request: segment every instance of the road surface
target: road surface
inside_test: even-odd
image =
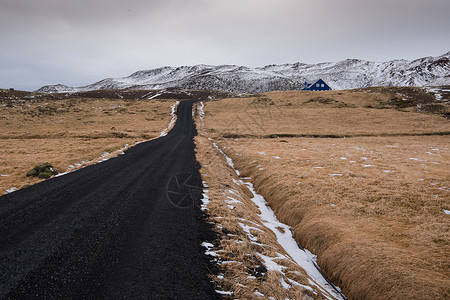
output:
[[[215,238],[197,205],[201,196],[201,180],[198,171],[199,166],[195,159],[193,137],[197,134],[192,118],[192,101],[182,101],[177,110],[178,119],[173,129],[164,137],[137,145],[121,156],[35,185],[0,197],[0,299],[56,299],[104,298],[111,299],[213,299],[218,297],[207,275],[213,270],[200,246],[203,241]]]

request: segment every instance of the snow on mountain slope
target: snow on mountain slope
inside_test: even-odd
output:
[[[37,90],[37,92],[48,93],[70,92],[76,92],[80,89],[78,88],[72,87],[61,84],[57,84],[55,85],[50,85],[42,87],[41,88]]]
[[[210,65],[202,65],[175,67],[164,67],[151,70],[138,71],[127,77],[119,78],[108,78],[84,87],[71,87],[63,85],[51,85],[43,87],[36,91],[47,93],[85,91],[101,89],[120,89],[127,88],[150,89],[159,89],[175,87],[187,89],[203,89],[222,90],[247,93],[256,93],[277,90],[298,90],[302,88],[305,80],[311,80],[321,78],[327,82],[332,89],[347,89],[362,88],[372,86],[427,86],[450,85],[450,51],[442,56],[421,58],[413,61],[399,60],[384,62],[374,62],[355,59],[349,59],[333,63],[306,64],[300,63],[277,65],[269,65],[264,67],[252,68],[243,66],[227,65],[214,66]]]

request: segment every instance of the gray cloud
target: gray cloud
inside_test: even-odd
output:
[[[446,37],[450,31],[450,22],[447,15],[450,10],[450,2],[446,0],[376,0],[359,1],[353,0],[170,0],[89,0],[42,0],[38,1],[18,0],[0,0],[0,87],[13,87],[25,89],[35,89],[45,84],[62,83],[70,85],[83,85],[107,77],[125,76],[137,70],[169,65],[214,64],[239,64],[251,66],[258,66],[275,63],[335,61],[347,58],[359,58],[378,61],[400,58],[412,59],[430,55],[440,55],[450,50],[450,42]]]

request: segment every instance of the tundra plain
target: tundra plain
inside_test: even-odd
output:
[[[5,90],[0,91],[0,194],[4,194],[8,190],[19,189],[43,180],[35,177],[26,177],[27,172],[40,163],[49,162],[61,173],[79,168],[119,154],[121,150],[133,145],[138,142],[158,137],[163,130],[167,127],[171,118],[170,112],[175,100],[136,100],[134,95],[127,96],[126,92],[121,95],[124,99],[119,98],[95,97],[83,95],[79,96],[62,94],[54,95]]]
[[[227,99],[205,103],[203,125],[204,135],[216,142],[233,161],[241,176],[250,178],[257,192],[264,196],[281,221],[291,226],[297,242],[317,255],[319,265],[327,276],[342,289],[349,299],[447,299],[450,295],[449,252],[450,167],[450,124],[448,120],[448,98],[435,102],[425,90],[412,88],[382,88],[348,91],[312,92],[274,92],[250,96],[243,99]]]
[[[257,299],[261,297],[323,299],[327,293],[305,287],[309,282],[303,271],[288,260],[278,260],[284,272],[265,272],[261,259],[253,255],[258,251],[272,257],[283,252],[272,233],[266,231],[255,216],[258,210],[251,202],[247,187],[236,183],[236,175],[231,174],[221,153],[213,146],[213,142],[231,158],[241,173],[269,203],[279,220],[289,225],[298,243],[318,256],[318,264],[326,275],[351,299],[447,299],[450,295],[449,225],[450,191],[449,159],[450,133],[448,94],[438,101],[432,93],[420,88],[373,88],[364,90],[316,92],[277,92],[211,100],[204,94],[201,113],[197,114],[197,158],[202,166],[201,173],[209,191],[210,203],[208,213],[220,236],[214,251],[223,262],[219,268],[220,276],[212,275],[219,289],[229,291],[233,297]],[[42,94],[0,90],[0,195],[14,187],[19,189],[42,180],[25,176],[38,163],[49,162],[61,172],[69,171],[114,155],[137,142],[158,137],[169,124],[171,107],[180,95],[164,98],[141,98],[149,92],[118,91],[78,94]],[[260,231],[236,225],[243,219]],[[244,204],[226,202],[230,196],[239,198]],[[257,237],[263,246],[251,243],[251,236]],[[232,195],[236,190],[241,196]]]

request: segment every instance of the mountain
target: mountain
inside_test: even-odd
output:
[[[127,77],[119,78],[108,78],[84,87],[70,87],[62,84],[44,86],[36,91],[46,93],[85,91],[103,89],[122,89],[126,88],[143,89],[160,89],[176,87],[186,89],[205,89],[247,93],[257,93],[278,90],[297,90],[302,88],[305,81],[321,78],[326,81],[332,89],[349,89],[379,86],[427,86],[450,85],[450,52],[437,57],[426,57],[412,61],[400,60],[394,60],[386,62],[374,62],[356,59],[349,59],[333,63],[332,62],[313,64],[300,63],[277,65],[270,65],[263,67],[251,68],[243,66],[227,65],[214,66],[210,65],[202,65],[175,67],[165,67],[149,70],[144,70],[136,72]]]
[[[49,85],[42,87],[35,92],[50,93],[69,92],[76,92],[84,88],[79,88],[67,86],[62,84],[58,84],[54,85]]]

